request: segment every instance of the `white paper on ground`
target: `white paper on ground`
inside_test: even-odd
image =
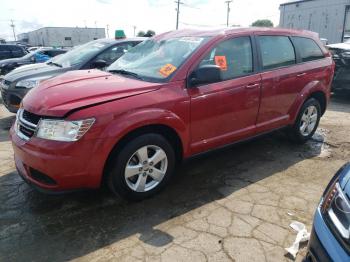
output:
[[[290,225],[290,227],[294,229],[297,233],[296,239],[295,240],[291,247],[287,248],[284,249],[295,258],[299,250],[299,244],[302,242],[308,241],[310,237],[310,233],[307,232],[306,226],[302,223],[297,221],[293,221]]]

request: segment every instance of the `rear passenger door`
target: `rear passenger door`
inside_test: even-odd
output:
[[[1,45],[0,43],[0,60],[5,59],[11,58],[11,50],[10,52],[9,46],[5,45]]]
[[[262,79],[261,102],[257,124],[257,132],[261,132],[284,126],[289,122],[289,112],[298,94],[303,88],[302,83],[297,79],[303,76],[302,68],[297,65],[297,56],[295,48],[290,37],[281,35],[257,35],[256,37],[258,48],[260,55],[261,75]]]
[[[332,66],[326,58],[318,44],[314,40],[310,38],[302,37],[292,37],[293,42],[299,54],[300,77],[298,79],[299,83],[302,87],[306,87],[310,83],[313,81],[319,81],[323,83],[327,86],[331,85],[332,77]]]
[[[24,56],[25,54],[24,50],[20,47],[14,46],[10,46],[10,49],[12,57],[16,58]]]

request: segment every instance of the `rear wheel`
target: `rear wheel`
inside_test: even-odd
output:
[[[107,180],[109,188],[115,193],[129,200],[141,200],[149,197],[160,191],[168,182],[175,168],[175,155],[174,150],[168,141],[162,136],[158,134],[145,134],[131,140],[117,153],[111,158],[110,167],[108,174]]]
[[[290,128],[289,133],[292,139],[296,142],[300,143],[304,143],[312,137],[316,130],[318,126],[320,120],[321,114],[321,107],[319,101],[314,98],[309,98],[303,105],[300,111],[296,120],[295,124]]]

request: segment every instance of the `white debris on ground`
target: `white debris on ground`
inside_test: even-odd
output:
[[[290,254],[291,254],[294,259],[295,259],[297,254],[299,250],[299,246],[301,242],[303,242],[308,241],[310,237],[310,233],[307,232],[306,226],[302,223],[297,221],[293,221],[290,225],[290,227],[294,229],[297,233],[298,232],[295,240],[291,247],[284,249]]]

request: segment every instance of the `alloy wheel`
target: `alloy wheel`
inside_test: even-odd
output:
[[[130,189],[136,192],[145,192],[149,191],[158,186],[163,179],[166,173],[168,165],[168,161],[167,156],[164,150],[157,146],[153,145],[148,145],[140,148],[130,157],[125,168],[124,175],[126,183]]]
[[[318,112],[317,108],[313,105],[310,105],[305,109],[303,114],[301,118],[300,125],[300,133],[305,137],[310,135],[314,130],[316,126],[318,118]]]

